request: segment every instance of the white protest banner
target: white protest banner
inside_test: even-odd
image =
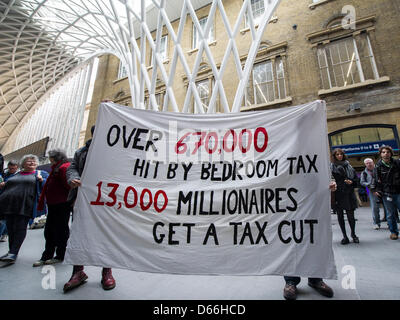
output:
[[[180,274],[237,275],[289,275],[337,279],[333,253],[329,191],[330,173],[327,138],[326,107],[323,100],[304,105],[267,111],[227,114],[204,114],[200,115],[140,110],[109,103],[101,103],[93,139],[90,146],[74,211],[74,216],[65,261],[69,264],[103,266],[149,272]]]

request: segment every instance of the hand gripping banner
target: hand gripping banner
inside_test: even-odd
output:
[[[325,104],[322,100],[304,105],[267,111],[227,114],[206,114],[198,115],[133,109],[111,103],[101,103],[93,140],[90,146],[74,211],[74,215],[65,263],[120,268],[146,272],[178,274],[237,275],[287,275],[336,279],[337,275],[332,246],[329,181],[330,176]]]

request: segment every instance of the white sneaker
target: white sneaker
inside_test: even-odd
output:
[[[2,237],[1,235],[0,242],[7,242],[8,240],[8,235],[3,235]]]
[[[380,226],[376,225],[374,225],[374,230],[379,230],[380,228]]]

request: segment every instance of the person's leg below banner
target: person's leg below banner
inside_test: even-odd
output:
[[[112,275],[112,269],[110,268],[103,268],[102,273],[102,278],[101,283],[104,290],[110,290],[114,288],[115,288],[116,284],[115,280]]]
[[[296,300],[297,298],[297,285],[300,283],[301,279],[300,277],[294,276],[284,276],[284,279],[286,283],[283,291],[283,295],[286,300]]]
[[[308,285],[313,288],[319,293],[324,296],[329,298],[333,297],[334,294],[332,288],[330,288],[325,282],[324,283],[322,278],[308,278]]]
[[[88,278],[88,277],[83,270],[84,270],[84,267],[80,265],[74,265],[73,268],[73,272],[71,277],[69,281],[65,284],[63,288],[63,292],[65,293],[85,283]]]

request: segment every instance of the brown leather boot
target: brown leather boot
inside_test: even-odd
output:
[[[65,284],[63,289],[64,293],[73,289],[85,283],[88,278],[88,276],[83,272],[85,271],[80,271],[73,273],[73,274],[69,281]]]
[[[115,280],[112,275],[112,269],[110,268],[103,268],[102,273],[102,278],[101,283],[104,290],[110,290],[114,288],[115,288],[116,284]]]

